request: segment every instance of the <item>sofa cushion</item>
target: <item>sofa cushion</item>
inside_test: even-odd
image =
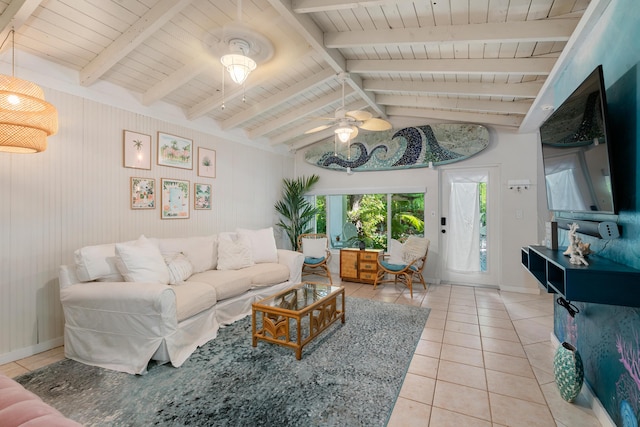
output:
[[[258,264],[239,270],[242,275],[250,278],[252,287],[257,287],[268,286],[284,282],[289,280],[290,274],[289,268],[284,265],[275,263],[264,263]]]
[[[177,318],[178,322],[188,318],[212,307],[217,302],[216,289],[207,284],[200,282],[191,281],[178,284],[172,287],[176,296]]]
[[[250,244],[246,236],[238,236],[237,240],[233,241],[225,238],[220,238],[218,246],[218,261],[217,270],[237,270],[254,264],[253,262]]]
[[[116,264],[120,272],[127,282],[143,282],[164,284],[165,285],[169,283],[169,272],[159,249],[143,235],[136,241],[129,243],[116,243]]]
[[[116,282],[124,280],[116,265],[115,243],[100,245],[86,246],[74,252],[74,257],[78,279],[84,282],[96,280],[105,281],[114,281]]]
[[[169,272],[169,285],[175,285],[181,283],[188,279],[193,273],[193,266],[187,257],[181,253],[170,255],[165,255],[164,258],[166,264]]]
[[[193,266],[193,269],[196,273],[216,268],[217,262],[217,238],[214,234],[209,236],[202,236],[179,238],[162,238],[154,239],[160,250],[163,255],[171,255],[177,253],[183,253],[189,260]]]
[[[264,229],[257,230],[237,229],[238,236],[246,237],[250,244],[253,262],[257,264],[260,263],[277,263],[278,261],[277,249],[272,226]]]
[[[211,270],[195,274],[188,279],[186,283],[195,282],[202,282],[216,289],[216,299],[219,301],[239,295],[249,290],[252,286],[250,277],[241,274],[241,271],[231,270],[224,271],[218,270]]]

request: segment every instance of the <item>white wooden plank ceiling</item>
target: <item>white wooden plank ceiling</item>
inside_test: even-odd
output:
[[[342,102],[342,88],[337,75],[347,73],[345,102],[350,109],[364,109],[393,123],[470,122],[518,128],[589,4],[590,0],[442,0],[420,1],[388,0],[355,1],[319,0],[230,0],[0,0],[0,28],[2,40],[14,26],[16,48],[77,71],[79,85],[90,86],[103,79],[136,94],[144,105],[152,106],[160,101],[179,106],[190,121],[204,116],[215,120],[222,130],[242,129],[249,139],[266,137],[273,146],[284,144],[295,150],[333,135],[331,129],[307,136],[303,132],[318,125],[317,117],[332,117]],[[224,106],[222,110],[222,67],[218,59],[202,43],[208,32],[238,21],[268,38],[274,46],[274,57],[258,66],[241,88],[225,78]]]

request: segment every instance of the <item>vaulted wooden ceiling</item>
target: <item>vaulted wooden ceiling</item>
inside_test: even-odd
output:
[[[90,86],[103,79],[134,94],[144,106],[153,106],[163,102],[179,107],[189,121],[204,117],[214,120],[221,131],[241,129],[247,138],[276,146],[283,144],[295,150],[333,136],[333,128],[309,135],[303,133],[319,124],[317,117],[332,117],[342,102],[342,89],[338,76],[346,72],[345,97],[347,109],[364,109],[375,116],[390,120],[396,128],[410,122],[426,123],[452,121],[519,128],[591,0],[442,0],[420,1],[390,0],[353,1],[319,0],[0,0],[0,25],[2,41],[14,26],[16,48],[76,71],[79,85]],[[203,43],[209,35],[237,22],[266,37],[274,46],[274,55],[250,74],[243,88],[226,77],[223,99],[222,68],[218,57]]]

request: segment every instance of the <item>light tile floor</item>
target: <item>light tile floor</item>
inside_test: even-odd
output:
[[[429,285],[426,291],[419,286],[414,289],[414,298],[410,299],[408,289],[392,283],[380,286],[374,291],[371,285],[343,282],[347,295],[395,303],[429,307],[431,311],[389,421],[388,426],[475,427],[525,426],[596,427],[601,426],[581,395],[572,405],[562,400],[554,383],[552,363],[554,349],[549,339],[553,327],[553,295],[535,295],[505,292],[490,288],[449,285]],[[64,358],[63,347],[55,349],[0,366],[0,372],[14,377]]]

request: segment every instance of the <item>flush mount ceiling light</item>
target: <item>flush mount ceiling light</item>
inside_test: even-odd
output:
[[[220,58],[221,63],[228,72],[234,82],[238,84],[243,84],[250,73],[257,68],[258,64],[268,61],[273,55],[274,51],[273,46],[269,40],[264,36],[241,23],[233,23],[210,31],[205,37],[203,41],[204,47],[216,57]]]
[[[242,84],[251,72],[256,69],[257,65],[255,61],[246,55],[249,50],[249,44],[247,41],[240,39],[232,39],[229,43],[230,51],[235,52],[222,56],[220,60],[223,65],[229,73],[233,81],[238,84]]]
[[[34,153],[46,150],[47,144],[46,138],[56,133],[58,129],[57,112],[54,106],[45,101],[43,90],[34,83],[14,77],[15,73],[14,69],[15,63],[14,30],[12,29],[9,34],[12,38],[12,76],[0,75],[0,151],[16,153]]]

